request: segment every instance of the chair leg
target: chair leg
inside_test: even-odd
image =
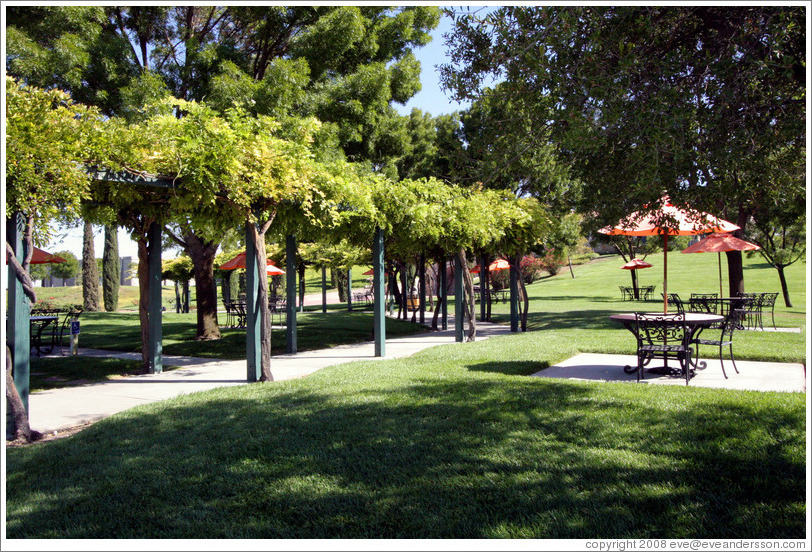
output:
[[[722,351],[722,347],[720,344],[719,350],[719,354],[720,362],[723,374],[726,380],[728,378],[725,371],[724,366]]]
[[[733,365],[736,372],[738,374],[740,373],[737,368],[735,363],[735,359],[733,354],[732,343],[729,346],[730,354]]]

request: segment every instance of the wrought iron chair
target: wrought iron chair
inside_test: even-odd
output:
[[[643,376],[643,369],[652,359],[676,360],[685,374],[687,386],[691,375],[690,367],[692,352],[689,341],[691,333],[685,323],[685,312],[669,314],[649,314],[635,313],[637,345],[637,378],[638,382]]]
[[[732,309],[725,318],[721,327],[721,334],[719,340],[697,338],[690,342],[696,345],[696,356],[699,357],[699,345],[719,346],[719,357],[724,377],[727,379],[723,361],[722,350],[724,346],[728,346],[732,363],[737,375],[739,372],[736,366],[732,348],[734,331],[738,329],[743,329],[742,323],[745,315],[743,310],[736,309]]]
[[[763,319],[762,321],[763,314],[768,308],[771,313],[771,317],[773,328],[777,329],[774,319],[774,309],[778,294],[778,292],[773,292],[771,293],[763,293],[761,299],[761,308],[759,314],[759,325],[763,330]]]
[[[685,306],[677,293],[668,293],[668,303],[674,305],[678,313],[685,313]]]
[[[621,294],[621,300],[624,301],[633,300],[634,297],[632,288],[631,288],[627,286],[619,286],[619,287]]]
[[[713,314],[717,314],[717,303],[718,293],[691,293],[689,302],[691,311]]]
[[[741,308],[744,312],[743,329],[754,329],[758,326],[758,322],[760,315],[761,294],[755,293],[744,293],[740,296],[742,299],[741,303]]]

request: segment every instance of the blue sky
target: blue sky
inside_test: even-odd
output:
[[[433,39],[428,45],[414,50],[415,57],[421,62],[421,91],[408,101],[405,105],[393,104],[397,111],[403,115],[408,115],[414,107],[435,116],[449,113],[466,108],[468,104],[452,101],[449,95],[442,90],[439,81],[439,74],[436,66],[444,62],[446,58],[446,50],[442,35],[451,29],[451,21],[450,17],[442,16],[440,23],[433,33]],[[74,229],[59,229],[53,241],[44,248],[50,252],[65,250],[72,251],[79,259],[82,255],[82,227]],[[119,229],[119,251],[121,256],[128,256],[137,259],[137,245],[130,239],[126,229]],[[94,227],[95,233],[94,247],[96,256],[101,257],[103,249],[103,229]],[[178,252],[165,252],[164,257],[169,258],[176,256]],[[456,6],[457,10],[465,7]]]

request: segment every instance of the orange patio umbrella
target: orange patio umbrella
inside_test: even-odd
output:
[[[762,249],[758,245],[735,237],[728,233],[714,233],[709,236],[701,240],[682,251],[684,253],[717,252],[718,258],[719,274],[720,296],[723,297],[722,286],[721,252],[757,250]]]
[[[491,272],[510,268],[509,262],[504,259],[497,259],[488,265],[488,270]],[[475,265],[471,270],[472,273],[478,273],[480,270],[480,265]]]
[[[220,270],[233,270],[239,268],[246,268],[246,253],[242,252],[227,262],[220,266]],[[286,273],[273,264],[269,259],[267,262],[267,275],[279,275]]]
[[[740,229],[737,225],[706,213],[678,208],[670,203],[668,196],[661,198],[659,208],[647,212],[643,211],[634,212],[624,218],[617,226],[601,228],[599,232],[608,235],[647,236],[662,235],[664,239],[663,295],[664,299],[663,310],[667,313],[668,302],[667,287],[667,259],[668,237],[678,235],[693,235],[714,232],[730,232]]]

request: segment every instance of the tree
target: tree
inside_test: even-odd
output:
[[[189,313],[189,282],[193,277],[194,273],[192,263],[189,257],[182,255],[174,259],[162,261],[162,278],[174,281],[176,300],[176,313]]]
[[[564,7],[504,7],[482,16],[470,12],[456,19],[449,41],[453,61],[443,67],[443,82],[461,98],[482,96],[483,78],[494,76],[504,79],[500,87],[540,128],[547,124],[560,157],[570,163],[576,177],[585,184],[578,206],[593,229],[610,224],[645,205],[655,205],[665,191],[676,204],[722,215],[744,227],[754,207],[752,201],[767,184],[775,152],[787,149],[800,158],[805,129],[805,25],[803,8],[778,6],[758,7]],[[731,255],[731,289],[742,288],[741,256]]]
[[[103,255],[102,282],[104,307],[106,312],[113,312],[117,311],[119,290],[121,277],[121,271],[119,253],[118,247],[117,226],[113,225],[106,225]]]
[[[50,273],[52,277],[56,277],[65,280],[77,277],[80,272],[80,264],[78,259],[71,251],[64,250],[54,253],[67,261],[63,263],[57,263],[50,265]]]
[[[92,225],[89,221],[85,221],[83,229],[83,247],[82,270],[83,303],[85,312],[94,312],[100,310],[99,291],[99,280],[98,267],[95,255],[94,244],[94,239]]]
[[[82,100],[99,106],[103,113],[139,122],[161,112],[156,102],[169,96],[185,100],[204,100],[221,114],[238,105],[255,115],[270,115],[280,120],[290,116],[317,116],[325,122],[315,139],[327,147],[339,146],[354,159],[368,159],[381,169],[392,170],[392,157],[399,156],[405,141],[404,123],[391,106],[392,101],[405,102],[419,90],[419,64],[409,51],[430,41],[429,31],[439,23],[439,9],[431,6],[396,8],[372,6],[229,6],[37,7],[10,7],[7,71],[44,86],[66,89]],[[212,232],[204,219],[175,220],[167,229],[193,261],[198,304],[197,338],[218,339],[213,263],[221,232]]]
[[[45,90],[21,85],[14,79],[6,77],[6,218],[21,216],[25,222],[23,233],[24,248],[28,253],[20,264],[17,260],[11,244],[6,243],[7,259],[16,279],[21,282],[28,301],[24,308],[37,300],[28,272],[33,248],[34,227],[46,240],[49,232],[48,222],[53,219],[68,220],[78,217],[81,200],[88,195],[89,178],[75,160],[99,161],[96,144],[99,121],[95,111],[75,103],[65,94],[56,90]],[[17,437],[27,440],[32,438],[27,416],[10,373],[13,363],[9,362],[7,369],[7,394]],[[7,345],[6,358],[11,359],[11,352]]]

